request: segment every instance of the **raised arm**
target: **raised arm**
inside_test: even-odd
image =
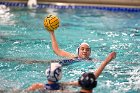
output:
[[[52,44],[52,46],[54,53],[60,56],[70,58],[74,58],[76,56],[74,54],[67,52],[59,48],[57,41],[55,37],[54,31],[49,31],[50,33]]]
[[[105,67],[112,59],[116,57],[116,53],[114,52],[113,52],[109,54],[107,58],[103,61],[99,67],[98,69],[97,67],[97,69],[94,73],[96,80],[102,72]],[[65,82],[62,84],[66,85],[79,86],[79,82],[77,81],[72,81],[70,82]],[[88,81],[87,79],[87,83],[88,85]]]
[[[102,72],[105,67],[110,61],[116,57],[116,53],[114,52],[113,52],[109,54],[107,58],[103,61],[99,67],[100,68],[96,68],[98,69],[94,72],[94,74],[97,80],[98,77]]]

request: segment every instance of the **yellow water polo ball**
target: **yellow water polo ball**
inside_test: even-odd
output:
[[[49,16],[45,17],[44,22],[44,26],[48,31],[52,31],[56,30],[59,26],[60,22],[59,23],[59,18],[57,16],[53,15],[47,15]]]

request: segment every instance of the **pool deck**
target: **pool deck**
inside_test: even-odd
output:
[[[140,0],[37,0],[37,3],[40,4],[49,4],[64,5],[76,5],[91,6],[101,6],[116,7],[125,7],[136,8],[140,8]],[[27,0],[1,0],[1,2],[21,2],[26,3],[29,1]]]

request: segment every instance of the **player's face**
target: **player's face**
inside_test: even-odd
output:
[[[79,56],[78,54],[79,58],[89,58],[91,51],[89,46],[85,44],[82,44],[79,48]]]

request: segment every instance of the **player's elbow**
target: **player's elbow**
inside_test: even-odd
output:
[[[54,49],[53,51],[56,55],[61,56],[61,50],[57,49]]]

